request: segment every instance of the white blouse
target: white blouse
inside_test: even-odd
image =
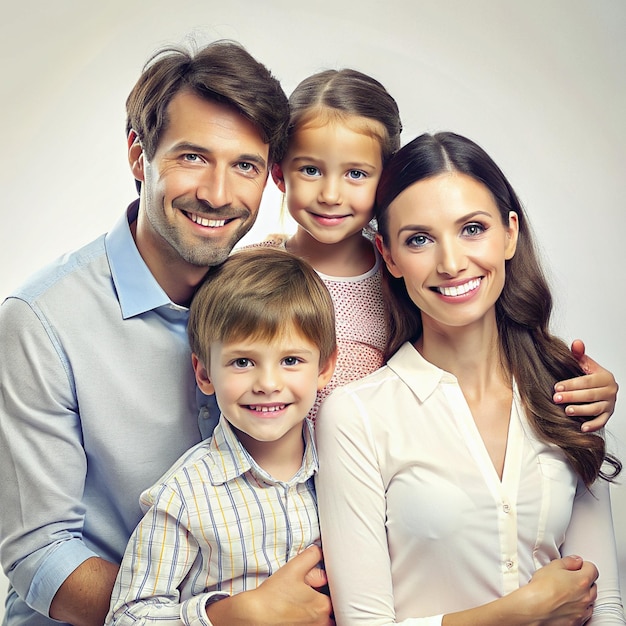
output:
[[[385,367],[367,377],[336,390],[320,407],[316,433],[320,463],[317,485],[325,562],[338,626],[349,624],[374,624],[439,625],[443,614],[483,605],[526,584],[536,569],[563,555],[577,554],[597,565],[600,573],[593,625],[624,624],[607,481],[597,481],[591,494],[578,479],[559,448],[538,441],[527,420],[515,389],[502,480],[498,476],[455,377],[427,362],[410,344],[405,344]]]

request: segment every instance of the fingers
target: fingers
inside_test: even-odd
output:
[[[290,574],[298,577],[299,579],[304,580],[309,576],[314,569],[320,569],[318,566],[322,559],[322,551],[320,547],[316,545],[311,545],[302,552],[288,561],[288,563],[280,569],[288,569]]]

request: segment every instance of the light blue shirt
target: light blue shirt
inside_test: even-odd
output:
[[[11,584],[4,622],[10,626],[58,623],[44,617],[58,588],[72,571],[92,555],[119,563],[131,533],[142,516],[138,498],[183,452],[211,433],[218,417],[212,397],[201,396],[195,384],[186,333],[188,309],[172,303],[150,272],[138,252],[128,225],[138,215],[136,202],[108,234],[47,266],[3,302],[0,308],[0,557]]]

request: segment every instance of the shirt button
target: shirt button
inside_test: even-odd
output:
[[[505,563],[505,568],[509,570],[513,568],[514,564],[515,563],[511,560],[507,560]]]
[[[504,503],[502,508],[504,512],[508,514],[510,512],[511,508],[509,504],[508,503]]]
[[[210,415],[210,413],[209,409],[205,406],[203,406],[200,411],[200,414],[201,418],[205,419],[209,419]]]

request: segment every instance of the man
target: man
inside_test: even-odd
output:
[[[119,562],[131,532],[141,517],[138,494],[156,480],[179,455],[211,432],[219,415],[196,390],[186,334],[189,302],[208,267],[221,263],[254,222],[271,164],[281,159],[285,144],[288,102],[277,80],[239,45],[219,41],[194,54],[167,48],[150,61],[127,100],[128,159],[141,195],[109,233],[40,272],[4,302],[0,310],[0,344],[3,363],[0,402],[0,473],[3,478],[0,512],[0,558],[11,583],[4,622],[9,626],[52,624],[56,620],[81,626],[103,623]],[[207,609],[213,624],[262,623],[329,624],[330,601],[311,587],[324,583],[314,567],[321,554],[313,547],[283,568],[258,589],[216,602]]]

